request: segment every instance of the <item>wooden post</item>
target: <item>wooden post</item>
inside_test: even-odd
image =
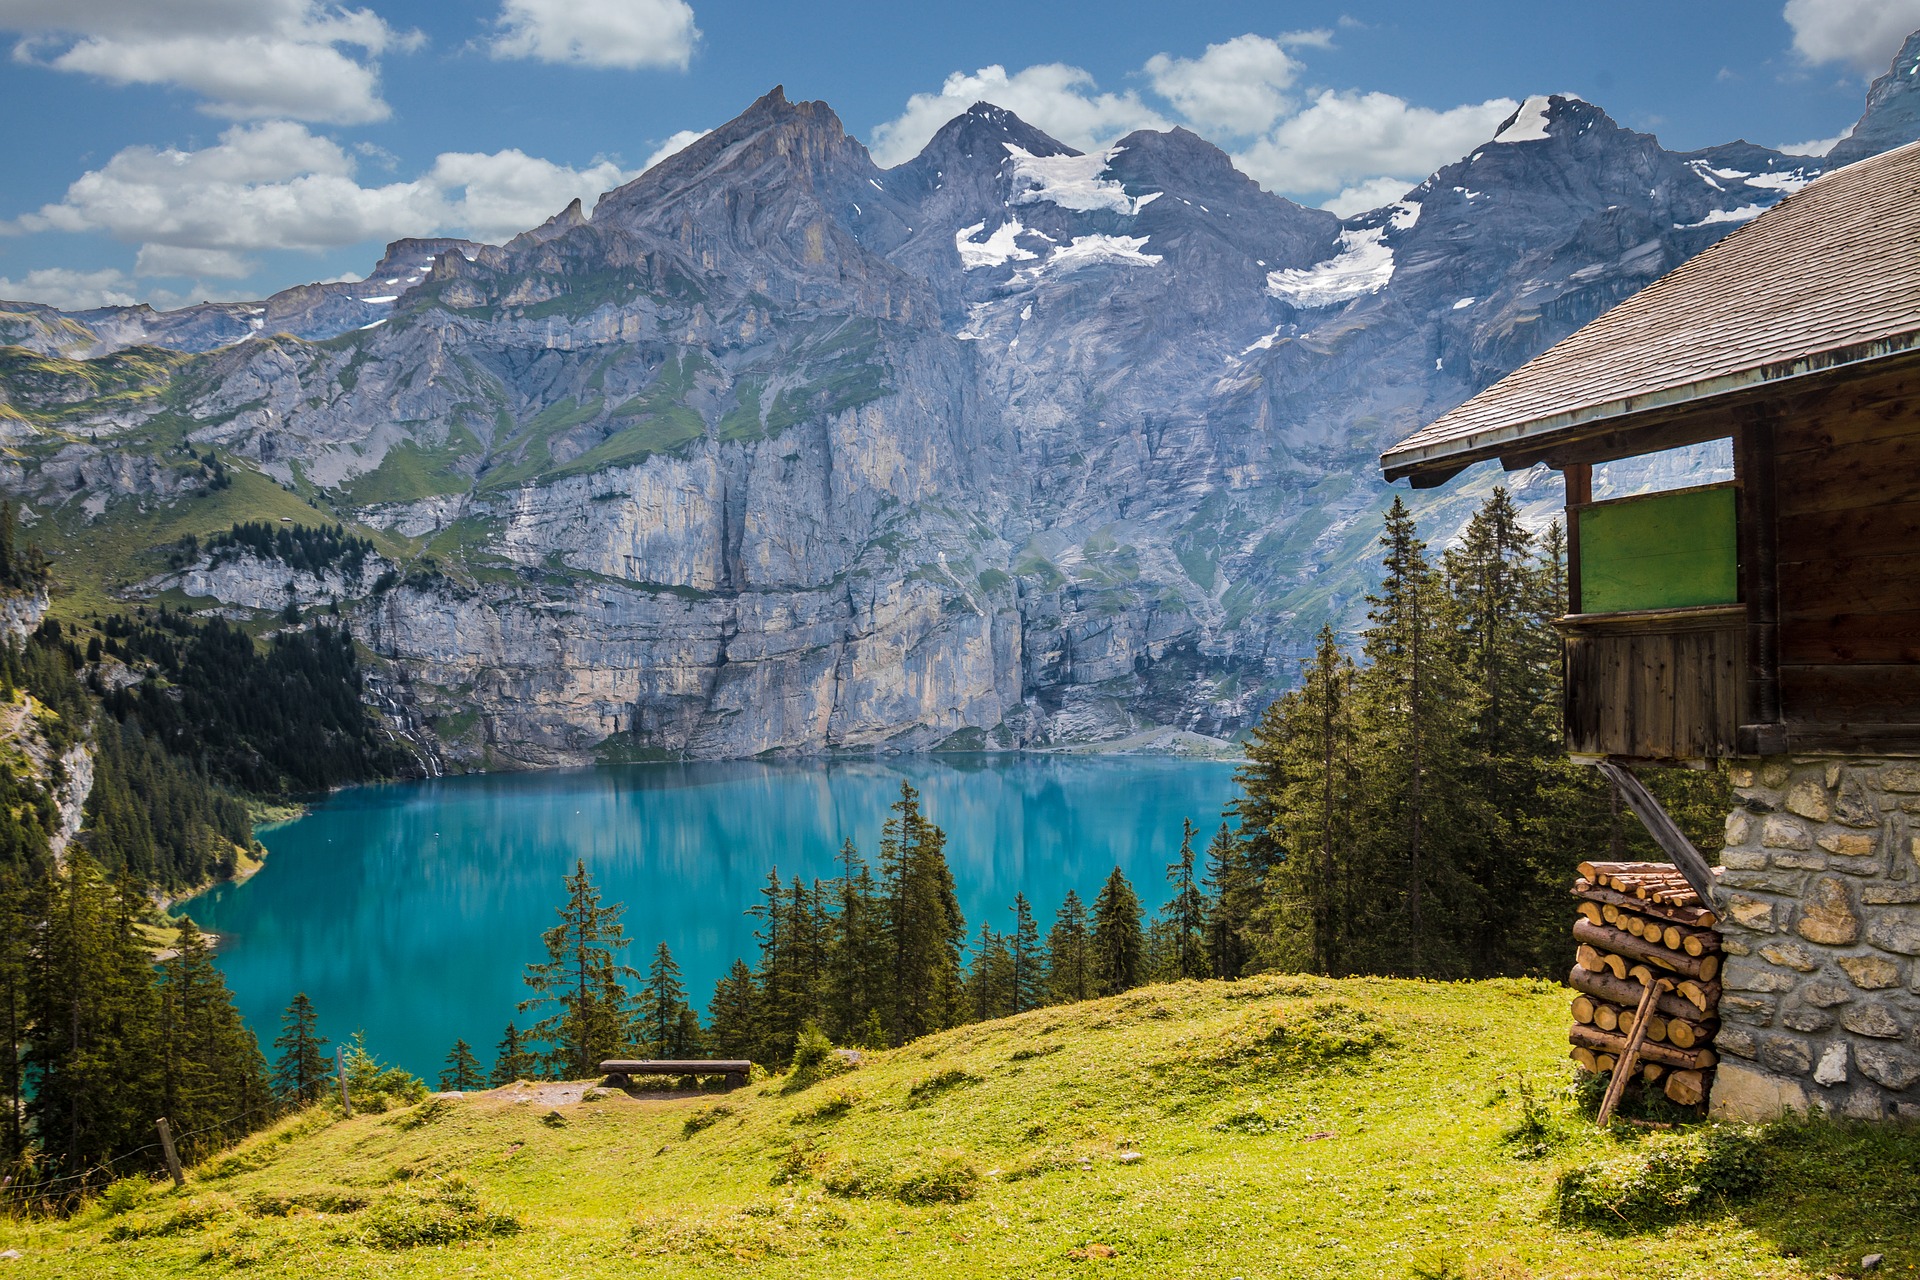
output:
[[[336,1054],[338,1088],[345,1116],[349,1118],[355,1116],[349,1092],[344,1046],[339,1046]]]
[[[1742,748],[1764,754],[1784,749],[1777,729],[1769,735],[1764,728],[1778,725],[1782,717],[1779,689],[1778,643],[1779,639],[1776,504],[1775,425],[1772,416],[1756,412],[1739,426],[1733,439],[1737,499],[1741,596],[1747,608],[1747,706],[1742,708],[1742,723],[1756,727],[1753,740]]]
[[[1621,795],[1657,843],[1667,854],[1706,907],[1718,913],[1717,882],[1710,867],[1657,801],[1630,770],[1612,760],[1595,761],[1595,766],[1617,787]]]
[[[1605,1128],[1623,1093],[1651,1024],[1651,1013],[1659,997],[1670,985],[1670,979],[1662,978],[1646,985],[1637,1009],[1634,1026],[1625,1049],[1615,1065],[1613,1076],[1597,1117],[1597,1126]]]
[[[165,1116],[155,1120],[165,1160],[172,1178],[177,1188],[184,1188],[186,1181],[176,1150],[171,1133],[169,1123]]]
[[[1582,613],[1581,596],[1581,564],[1579,534],[1578,509],[1592,503],[1592,463],[1566,463],[1563,473],[1566,494],[1567,580],[1567,613],[1572,614]]]

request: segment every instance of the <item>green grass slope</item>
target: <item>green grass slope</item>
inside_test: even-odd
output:
[[[1166,1277],[1818,1277],[1855,1274],[1862,1254],[1885,1253],[1883,1274],[1906,1275],[1920,1258],[1920,1134],[1808,1125],[1596,1132],[1576,1111],[1562,1039],[1567,992],[1525,980],[1459,984],[1269,977],[1234,983],[1182,983],[934,1035],[804,1087],[777,1077],[728,1094],[652,1101],[592,1090],[578,1103],[487,1094],[350,1119],[320,1106],[193,1170],[186,1191],[124,1183],[69,1223],[0,1222],[0,1247],[20,1250],[7,1276],[146,1277],[205,1275],[455,1277],[1023,1277],[1089,1274]]]

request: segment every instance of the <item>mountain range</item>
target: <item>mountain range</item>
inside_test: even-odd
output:
[[[779,89],[631,182],[497,246],[454,240],[400,240],[362,282],[305,285],[255,303],[72,312],[0,302],[0,480],[90,612],[158,600],[254,620],[336,610],[372,656],[376,697],[436,769],[656,756],[1019,746],[1117,739],[1151,726],[1230,734],[1285,686],[1319,625],[1350,626],[1363,610],[1385,490],[1372,463],[1381,448],[1460,402],[1827,169],[1920,137],[1920,32],[1872,88],[1862,120],[1828,157],[1790,155],[1742,142],[1676,154],[1573,96],[1532,96],[1485,143],[1387,206],[1345,220],[1263,191],[1212,144],[1185,130],[1135,133],[1086,155],[985,102],[950,121],[911,162],[881,170],[823,102],[790,102]],[[376,554],[320,567],[202,541],[239,519],[344,524],[372,539]],[[1444,539],[1498,474],[1420,497],[1423,526]],[[1557,477],[1525,472],[1505,479],[1540,519],[1558,503]]]

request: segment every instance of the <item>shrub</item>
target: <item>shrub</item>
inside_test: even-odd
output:
[[[796,1113],[792,1122],[796,1124],[829,1122],[838,1119],[851,1111],[859,1099],[858,1095],[842,1087],[833,1091],[808,1108]]]
[[[892,1198],[909,1205],[963,1202],[976,1196],[982,1176],[965,1153],[951,1150],[932,1150],[898,1163],[838,1156],[817,1164],[819,1184],[832,1195],[848,1198]]]
[[[123,1214],[139,1207],[153,1193],[153,1186],[145,1176],[130,1176],[113,1181],[101,1194],[99,1204],[105,1215],[111,1217]]]
[[[1560,1221],[1614,1231],[1631,1231],[1650,1228],[1698,1214],[1710,1207],[1749,1197],[1764,1185],[1764,1165],[1759,1134],[1747,1130],[1710,1128],[1607,1160],[1576,1166],[1561,1173],[1554,1192],[1554,1208]]]
[[[114,1224],[106,1233],[107,1240],[119,1241],[188,1234],[199,1230],[230,1215],[234,1209],[234,1203],[230,1197],[222,1195],[192,1197],[177,1203],[169,1211],[164,1207],[153,1213],[127,1218]]]
[[[724,1103],[717,1103],[694,1110],[683,1123],[683,1137],[690,1138],[722,1120],[737,1114],[733,1107]]]
[[[954,1088],[980,1083],[981,1078],[961,1069],[951,1068],[929,1077],[915,1081],[909,1086],[908,1093],[909,1106],[926,1105]]]
[[[356,1110],[378,1115],[397,1106],[412,1106],[425,1100],[430,1092],[423,1081],[400,1068],[387,1066],[373,1057],[364,1046],[364,1032],[355,1032],[345,1050],[349,1094]]]
[[[510,1235],[520,1231],[520,1222],[512,1215],[491,1209],[456,1175],[442,1181],[437,1188],[413,1188],[381,1197],[369,1210],[358,1240],[372,1247],[392,1250],[453,1243],[464,1240]]]

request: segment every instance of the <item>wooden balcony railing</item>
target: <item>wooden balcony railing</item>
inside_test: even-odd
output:
[[[1696,761],[1735,755],[1737,730],[1746,706],[1746,609],[1735,604],[1600,614],[1574,614],[1556,621],[1565,643],[1565,730],[1569,753],[1651,761]]]

